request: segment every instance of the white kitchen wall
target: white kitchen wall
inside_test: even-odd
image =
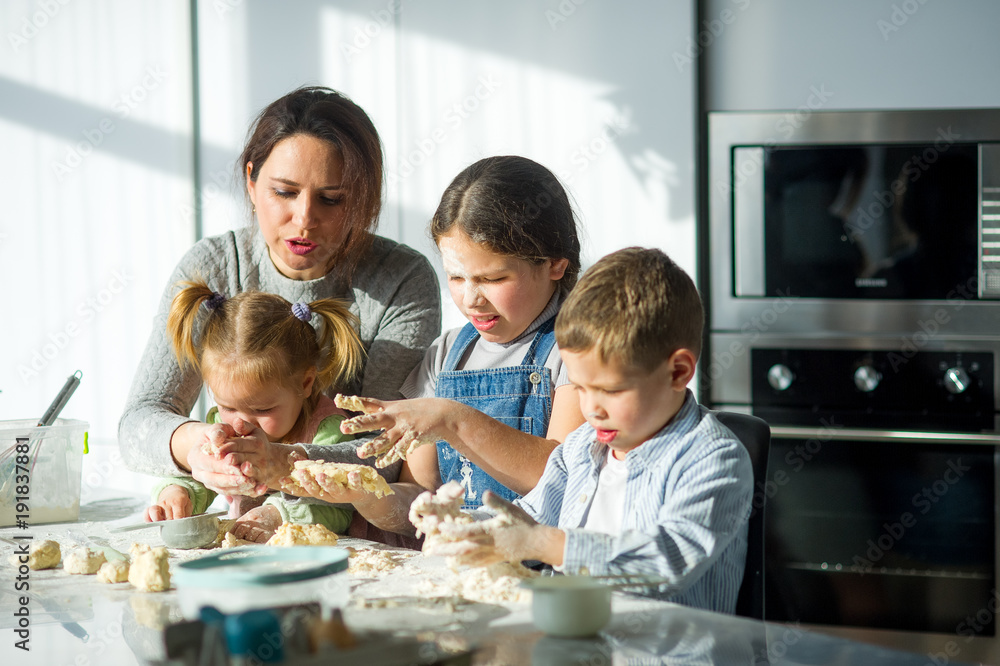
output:
[[[199,217],[203,236],[249,223],[233,168],[251,119],[268,102],[302,84],[324,84],[346,92],[370,113],[385,142],[388,185],[380,232],[421,249],[440,266],[425,230],[443,188],[468,163],[491,154],[525,154],[562,175],[577,205],[583,232],[586,265],[613,249],[636,244],[662,247],[693,273],[695,252],[693,210],[693,67],[676,57],[690,47],[693,6],[690,1],[614,3],[604,0],[516,0],[509,2],[422,0],[202,0],[196,3],[197,78],[192,73],[189,3],[172,0],[45,0],[13,0],[0,4],[0,140],[5,149],[0,174],[8,198],[0,222],[0,272],[3,312],[0,334],[0,419],[37,418],[71,372],[83,370],[83,381],[63,415],[90,421],[95,454],[84,459],[87,484],[125,486],[137,481],[121,474],[114,447],[118,418],[151,325],[154,308],[176,261],[195,240]],[[445,326],[461,323],[449,299],[445,301]],[[192,106],[197,99],[200,140],[195,146]],[[194,156],[200,160],[200,188],[194,190]]]
[[[706,56],[706,97],[708,109],[718,111],[755,110],[794,110],[807,104],[816,91],[823,92],[821,108],[830,110],[980,107],[1000,107],[1000,43],[995,34],[1000,22],[1000,4],[989,0],[936,1],[930,0],[841,0],[835,3],[810,0],[770,0],[764,3],[747,0],[703,0],[704,17],[697,36]]]
[[[83,381],[62,415],[88,421],[94,448],[113,447],[117,423],[167,273],[194,239],[194,227],[176,213],[192,196],[191,94],[187,4],[180,2],[130,2],[126,0],[53,1],[47,2],[13,0],[0,5],[0,143],[3,147],[0,174],[4,194],[0,225],[0,419],[39,418],[69,375],[81,369]],[[92,477],[96,484],[106,483],[108,475]]]

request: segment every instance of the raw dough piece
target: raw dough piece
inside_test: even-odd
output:
[[[412,502],[408,518],[417,530],[417,536],[426,535],[422,548],[424,554],[449,556],[449,564],[455,570],[459,565],[486,566],[503,561],[503,557],[494,545],[490,530],[502,528],[513,524],[512,516],[505,512],[501,512],[488,519],[477,522],[469,515],[461,511],[465,490],[457,481],[451,481],[441,486],[433,495],[429,490],[422,493]]]
[[[170,579],[167,548],[158,547],[141,552],[135,557],[128,574],[128,582],[141,591],[152,592],[164,591],[170,587]]]
[[[104,583],[118,583],[127,581],[129,572],[129,563],[123,560],[116,560],[103,563],[97,573],[97,581]]]
[[[371,408],[367,407],[358,396],[346,396],[339,393],[335,395],[334,402],[338,408],[356,412],[361,412],[367,414],[379,411],[379,408]]]
[[[29,550],[28,561],[28,567],[33,570],[39,570],[52,568],[59,564],[61,557],[61,552],[59,543],[52,540],[43,540],[32,545]],[[19,565],[18,557],[16,555],[14,559]]]
[[[142,543],[132,543],[129,549],[129,555],[130,561],[134,562],[139,555],[143,553],[151,551],[153,549],[148,544]]]
[[[219,545],[220,548],[224,549],[233,548],[246,545],[258,545],[256,542],[245,540],[235,536],[232,532],[227,531],[224,536]]]
[[[335,546],[338,540],[337,535],[322,525],[316,524],[296,524],[285,522],[278,529],[265,545],[276,546]]]
[[[299,460],[294,463],[294,468],[291,474],[280,481],[281,489],[290,494],[301,496],[305,494],[300,483],[311,480],[321,487],[328,490],[339,489],[361,490],[373,494],[378,498],[395,493],[373,467],[357,464],[326,462],[311,460]]]
[[[80,574],[91,575],[96,573],[102,564],[106,563],[106,556],[101,552],[97,552],[85,547],[80,547],[72,549],[65,559],[63,567],[66,572],[72,574]]]

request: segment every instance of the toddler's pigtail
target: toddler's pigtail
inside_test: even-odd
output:
[[[214,292],[203,281],[184,281],[177,284],[183,287],[175,296],[171,304],[167,321],[167,333],[176,356],[181,367],[190,364],[200,371],[200,358],[194,344],[194,332],[201,303],[208,302],[217,308],[225,300],[223,296]]]
[[[359,322],[358,316],[351,313],[346,302],[336,299],[320,299],[309,304],[312,313],[321,317],[324,325],[319,328],[319,348],[324,356],[318,366],[317,380],[322,390],[334,385],[343,386],[351,380],[360,372],[363,365],[365,352],[359,336],[355,329]]]

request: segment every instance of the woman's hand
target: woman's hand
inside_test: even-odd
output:
[[[251,509],[238,519],[231,530],[236,537],[258,543],[266,543],[274,534],[281,525],[282,521],[281,514],[275,506],[266,505]]]
[[[425,444],[433,444],[439,440],[447,440],[452,430],[450,425],[456,414],[464,410],[465,406],[454,401],[438,398],[429,398],[393,401],[383,401],[372,398],[354,398],[362,404],[365,414],[341,422],[341,431],[346,434],[382,430],[382,433],[358,448],[358,456],[364,458],[378,456],[375,467],[383,468],[399,460],[405,460],[414,449]]]
[[[177,485],[169,485],[161,491],[157,499],[158,503],[145,509],[144,518],[146,522],[155,522],[188,517],[193,514],[193,504],[187,491],[184,487]]]

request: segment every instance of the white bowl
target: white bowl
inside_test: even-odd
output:
[[[593,636],[608,623],[611,615],[611,601],[612,589],[607,584],[587,576],[546,576],[526,580],[522,584],[533,591],[532,608],[535,627],[549,635],[561,637],[580,637]]]

